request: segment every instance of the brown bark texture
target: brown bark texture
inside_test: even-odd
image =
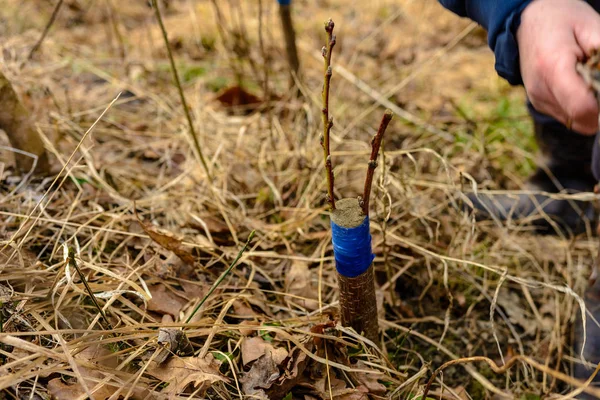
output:
[[[343,326],[350,326],[356,331],[377,344],[378,340],[378,316],[375,291],[373,267],[371,265],[368,270],[359,276],[351,278],[338,274],[340,297],[341,320]]]

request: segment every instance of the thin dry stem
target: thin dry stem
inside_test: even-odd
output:
[[[329,118],[329,102],[330,84],[332,73],[331,61],[332,51],[336,43],[336,37],[333,33],[334,23],[330,18],[325,24],[325,30],[327,34],[327,45],[323,47],[322,52],[324,60],[324,81],[322,95],[322,112],[323,134],[321,140],[321,144],[323,148],[323,154],[325,163],[327,183],[327,200],[330,205],[331,211],[335,210],[334,183],[334,178],[330,150],[330,133],[333,126],[333,118]]]
[[[596,395],[600,395],[600,390],[594,387],[588,387],[600,370],[600,365],[599,363],[590,377],[584,382],[573,378],[558,371],[551,370],[546,366],[537,362],[529,357],[516,355],[505,364],[499,367],[494,361],[487,357],[481,356],[466,357],[449,361],[443,364],[435,370],[426,385],[421,398],[426,399],[432,385],[439,373],[449,366],[455,365],[468,364],[476,362],[486,362],[489,367],[497,374],[503,374],[518,362],[522,362],[528,364],[537,369],[565,382],[577,387],[576,393],[584,392]]]
[[[372,148],[370,159],[368,165],[367,173],[365,181],[361,207],[364,215],[369,216],[369,206],[372,183],[374,175],[374,172],[377,166],[377,159],[382,140],[388,125],[393,117],[393,113],[389,109],[385,111],[378,130],[371,142]]]
[[[75,251],[73,247],[68,247],[68,262],[70,266],[74,268],[77,272],[92,302],[102,317],[108,329],[112,330],[114,329],[111,323],[107,317],[104,311],[98,302],[98,301],[87,281],[78,264],[76,260]]]
[[[187,318],[185,322],[186,324],[189,323],[194,316],[210,296],[216,289],[237,264],[239,260],[247,249],[253,238],[255,234],[255,231],[252,231],[249,236],[246,242],[228,268],[221,275],[215,282],[207,293],[203,298],[197,305],[191,313]]]
[[[192,139],[198,157],[199,157],[208,179],[212,182],[212,177],[200,146],[197,134],[195,130],[193,122],[180,81],[179,77],[170,46],[166,29],[164,25],[159,7],[156,0],[152,0],[152,4],[155,11],[155,15],[159,24],[169,59],[173,78],[179,94],[185,116],[187,120],[189,128],[189,133]]]
[[[59,0],[55,6],[52,13],[50,18],[47,23],[39,39],[31,49],[28,55],[27,60],[31,60],[40,47],[57,17],[58,13],[59,12],[64,0]]]

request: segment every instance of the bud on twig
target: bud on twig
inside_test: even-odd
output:
[[[329,118],[329,99],[330,83],[332,75],[331,58],[332,54],[332,50],[336,42],[336,38],[333,34],[334,24],[330,18],[325,24],[325,30],[327,34],[327,46],[322,48],[322,53],[324,60],[324,80],[322,96],[322,110],[323,132],[321,141],[323,149],[325,162],[328,191],[328,200],[332,211],[335,210],[334,187],[334,178],[330,152],[330,132],[333,125],[333,118]]]

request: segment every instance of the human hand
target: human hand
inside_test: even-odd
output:
[[[517,39],[519,47],[521,73],[528,96],[531,102],[538,111],[552,116],[573,130],[585,134],[595,134],[598,129],[598,104],[591,89],[576,71],[576,64],[591,56],[594,50],[600,48],[600,15],[590,6],[582,0],[534,0],[522,11],[520,27],[517,32]]]

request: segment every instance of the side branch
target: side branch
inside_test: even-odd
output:
[[[383,136],[394,114],[389,109],[385,111],[378,130],[371,142],[372,148],[370,159],[368,165],[367,173],[365,181],[363,195],[361,203],[362,210],[364,215],[368,216],[369,212],[369,203],[374,172],[377,166],[377,159]]]
[[[331,61],[332,51],[336,43],[336,38],[333,33],[334,23],[330,18],[325,24],[325,30],[327,34],[327,46],[323,46],[322,53],[324,60],[324,82],[322,96],[322,106],[323,134],[321,138],[321,144],[323,148],[328,190],[327,196],[327,200],[330,205],[331,211],[335,210],[334,185],[334,179],[330,151],[330,132],[333,125],[333,119],[329,117],[329,98],[330,84],[332,73]]]

